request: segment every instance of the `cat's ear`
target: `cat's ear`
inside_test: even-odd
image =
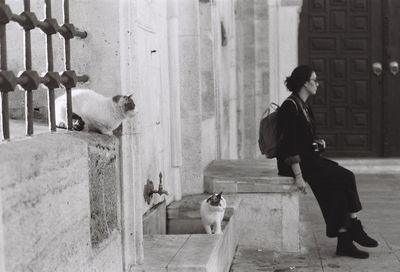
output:
[[[133,93],[129,95],[128,98],[133,99]]]
[[[217,196],[218,199],[221,199],[222,193],[221,191]]]
[[[122,96],[123,95],[116,95],[112,97],[112,101],[116,103],[118,103]]]
[[[210,196],[207,200],[206,202],[209,203],[207,202],[211,202],[213,196]]]

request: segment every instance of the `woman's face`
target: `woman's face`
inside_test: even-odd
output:
[[[315,95],[317,91],[317,89],[319,85],[318,80],[317,82],[317,77],[315,72],[312,72],[310,79],[310,80],[305,83],[305,87],[307,91],[308,91],[310,95]]]

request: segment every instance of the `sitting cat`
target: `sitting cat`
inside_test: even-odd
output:
[[[214,194],[210,197],[202,202],[200,208],[200,212],[202,223],[204,227],[207,234],[211,234],[214,232],[216,234],[222,234],[221,224],[224,217],[226,206],[226,201],[222,196],[222,192],[218,194]],[[213,227],[213,232],[212,231],[211,227]]]
[[[106,97],[91,90],[87,89],[73,89],[71,93],[72,95],[72,104],[73,112],[72,116],[73,122],[73,129],[76,130],[95,131],[104,134],[112,135],[114,129],[118,128],[124,119],[131,117],[136,113],[135,104],[132,99],[132,95],[126,96],[122,95],[118,95],[111,97]],[[60,128],[66,128],[67,121],[66,112],[66,95],[64,94],[56,99],[55,103],[56,113],[56,125]]]

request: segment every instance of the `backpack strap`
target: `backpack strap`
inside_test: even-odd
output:
[[[267,112],[267,116],[271,110],[272,107],[275,107],[275,111],[277,109],[279,109],[279,105],[273,102],[266,108],[266,109],[261,116],[262,119]]]
[[[292,96],[287,99],[291,99],[295,102],[296,101],[298,101],[299,104],[304,116],[309,123],[311,123],[311,119],[309,115],[306,111],[304,107],[300,104],[302,102],[299,102],[300,98],[296,96]]]
[[[297,104],[294,100],[293,98],[289,97],[285,100],[287,100],[292,101],[294,104],[295,105],[297,114],[298,114],[298,108]]]

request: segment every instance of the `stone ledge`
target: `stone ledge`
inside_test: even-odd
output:
[[[205,191],[209,193],[217,192],[232,193],[287,193],[293,182],[293,178],[280,176],[277,173],[277,169],[275,160],[221,160],[219,161],[213,161],[206,169],[204,175]]]

